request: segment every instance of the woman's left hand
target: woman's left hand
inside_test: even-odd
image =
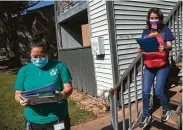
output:
[[[159,46],[159,48],[158,48],[160,52],[163,52],[165,48],[164,46]]]

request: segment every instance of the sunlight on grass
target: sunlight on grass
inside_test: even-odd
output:
[[[71,125],[74,125],[82,123],[87,122],[94,119],[95,117],[93,113],[85,111],[86,110],[79,109],[76,105],[74,101],[70,100],[69,101],[69,110],[71,121]]]
[[[24,130],[24,122],[23,109],[19,104],[15,102],[14,97],[14,90],[13,86],[15,81],[16,75],[14,75],[10,73],[0,73],[0,130]],[[70,100],[69,101],[69,109],[71,121],[71,125],[74,125],[86,122],[91,120],[95,118],[95,116],[90,112],[85,111],[80,109],[76,105],[74,101]]]

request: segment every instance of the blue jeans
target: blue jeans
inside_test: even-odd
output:
[[[167,110],[169,109],[168,104],[167,98],[164,92],[166,82],[169,71],[169,66],[167,66],[160,68],[156,68],[150,69],[146,67],[145,66],[143,77],[143,87],[142,91],[143,105],[143,114],[144,116],[148,116],[149,114],[149,107],[150,99],[150,95],[152,84],[154,81],[155,75],[156,77],[156,81],[155,92],[156,96],[160,99],[161,105],[163,109],[163,110]]]

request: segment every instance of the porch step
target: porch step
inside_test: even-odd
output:
[[[169,91],[169,95],[171,95],[170,100],[170,104],[177,105],[179,105],[181,103],[182,95],[182,86],[175,86],[177,87],[170,88]]]
[[[178,75],[178,76],[182,77],[182,72],[183,70],[181,69]]]
[[[182,86],[175,86],[177,87],[173,87],[168,90],[171,92],[181,92],[182,90]]]
[[[183,93],[178,92],[170,98],[170,103],[176,105],[177,105],[181,104],[182,94]]]
[[[176,64],[172,66],[171,66],[169,74],[169,78],[171,79],[172,78],[178,77],[182,77],[182,62],[180,62]]]
[[[178,129],[177,119],[177,115],[175,111],[173,110],[172,109],[172,114],[170,118],[167,122],[163,123],[166,124],[168,126],[172,127],[176,129]],[[161,107],[157,109],[152,115],[153,119],[155,119],[157,121],[161,122],[162,108]]]
[[[178,62],[177,64],[176,62],[176,66],[180,69],[182,69],[182,62]]]
[[[152,121],[147,127],[143,129],[138,127],[133,129],[134,130],[178,130],[169,126],[166,126],[166,125],[156,121]]]
[[[171,84],[183,85],[182,84],[182,77],[178,76],[176,77],[170,77],[172,78],[168,79],[168,83]]]
[[[151,127],[147,129],[149,130],[160,130],[158,128],[151,126]],[[132,130],[143,130],[143,129],[138,127],[134,129]]]

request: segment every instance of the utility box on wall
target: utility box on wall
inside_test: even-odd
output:
[[[96,38],[92,38],[91,42],[92,46],[92,51],[93,55],[104,55],[105,54],[104,45],[104,41],[103,37],[94,37]]]

